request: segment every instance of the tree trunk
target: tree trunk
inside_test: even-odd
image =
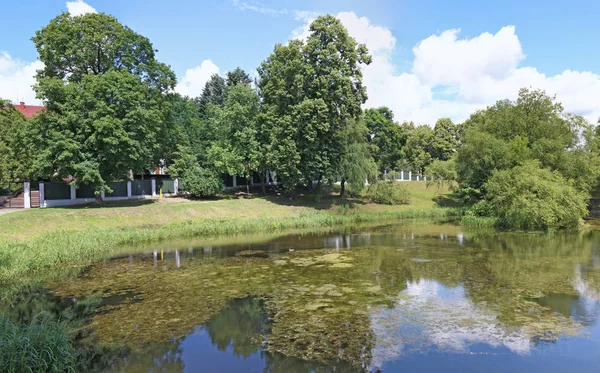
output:
[[[266,170],[264,173],[263,171],[263,180],[261,188],[262,194],[266,194],[266,185],[268,181],[266,174]]]
[[[101,193],[96,193],[95,196],[95,203],[98,204],[103,204],[103,200],[102,195]]]
[[[345,189],[345,185],[346,181],[347,180],[343,179],[341,181],[340,198],[343,198],[344,197]]]

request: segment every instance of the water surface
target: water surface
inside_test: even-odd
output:
[[[408,371],[485,372],[566,371],[597,372],[600,365],[600,232],[555,235],[477,232],[466,232],[457,227],[420,225],[352,229],[338,233],[322,233],[261,237],[236,237],[233,244],[196,242],[153,247],[108,259],[86,269],[79,277],[48,284],[45,290],[30,293],[3,307],[24,320],[40,310],[56,313],[76,327],[80,347],[94,350],[89,370],[135,372],[392,372]]]

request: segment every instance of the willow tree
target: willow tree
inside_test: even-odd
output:
[[[286,45],[276,45],[274,51],[259,67],[259,87],[262,97],[262,119],[266,133],[270,133],[269,146],[269,166],[277,171],[287,189],[292,189],[298,182],[305,180],[310,185],[313,179],[332,181],[338,175],[347,150],[347,128],[353,120],[358,120],[362,112],[361,106],[367,99],[366,89],[362,83],[361,64],[368,64],[372,61],[365,45],[357,43],[348,33],[340,21],[331,15],[318,17],[310,26],[310,34],[306,41],[295,40]]]
[[[118,22],[116,18],[102,13],[77,16],[63,13],[52,20],[32,38],[45,67],[37,72],[35,89],[38,97],[44,100],[48,110],[40,115],[38,132],[43,152],[39,155],[47,173],[59,177],[72,177],[76,185],[84,183],[92,186],[97,196],[103,191],[110,191],[107,182],[125,179],[131,170],[141,172],[155,166],[160,143],[157,139],[167,112],[166,92],[174,88],[176,81],[175,76],[168,66],[155,60],[155,51],[148,39]]]

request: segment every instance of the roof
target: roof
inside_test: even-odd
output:
[[[25,105],[25,103],[21,101],[18,105],[14,105],[14,108],[20,112],[28,118],[32,117],[39,112],[39,111],[44,110],[44,106],[29,105]]]

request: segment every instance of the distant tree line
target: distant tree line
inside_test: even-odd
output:
[[[308,38],[274,46],[273,52],[259,65],[255,81],[240,67],[221,76],[215,73],[207,82],[200,97],[185,97],[173,92],[177,80],[170,67],[158,61],[150,41],[104,13],[75,16],[63,12],[32,37],[45,68],[37,72],[34,89],[48,109],[28,120],[3,100],[0,107],[0,183],[35,178],[72,180],[71,184],[90,184],[98,194],[110,191],[110,182],[123,180],[161,165],[181,180],[192,193],[199,196],[216,195],[223,187],[224,174],[249,179],[257,173],[262,179],[268,170],[272,170],[290,195],[301,185],[319,194],[335,182],[341,182],[341,193],[359,194],[366,182],[374,183],[390,171],[407,170],[428,176],[431,183],[448,183],[474,216],[496,217],[501,226],[528,229],[575,227],[581,223],[591,191],[596,187],[600,173],[598,131],[581,117],[565,113],[560,103],[540,90],[522,89],[516,101],[504,100],[473,114],[464,123],[456,124],[444,117],[431,126],[397,121],[389,107],[362,109],[367,99],[367,88],[363,85],[361,67],[372,62],[366,46],[355,41],[336,17],[320,16],[311,24]]]

